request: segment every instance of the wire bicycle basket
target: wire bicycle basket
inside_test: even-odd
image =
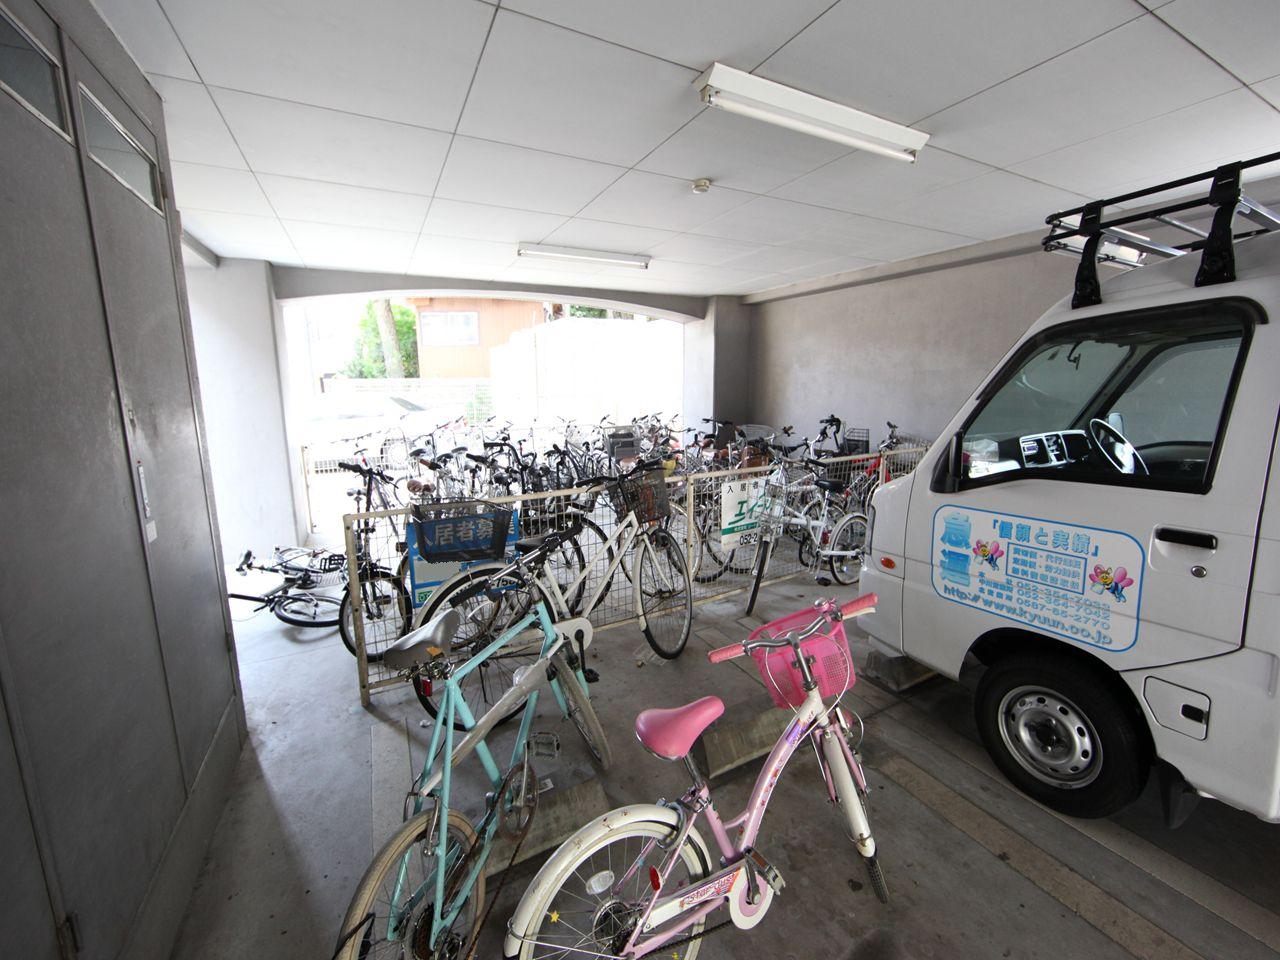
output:
[[[840,440],[839,453],[846,456],[864,455],[870,452],[870,429],[865,427],[850,427],[845,430],[843,436]]]
[[[412,505],[413,534],[416,538],[418,553],[423,559],[434,562],[459,562],[503,559],[506,551],[506,543],[513,517],[513,510],[485,501],[473,500]]]
[[[642,524],[664,519],[670,515],[670,508],[665,471],[659,467],[633,476],[621,478],[611,484],[609,490],[610,499],[620,522],[624,521],[628,513],[634,511],[637,519]]]

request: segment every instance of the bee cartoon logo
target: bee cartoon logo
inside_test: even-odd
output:
[[[1092,591],[1097,594],[1110,593],[1118,603],[1126,603],[1126,598],[1123,590],[1133,584],[1134,580],[1129,576],[1125,567],[1118,567],[1114,569],[1097,564],[1089,576]]]
[[[988,542],[977,540],[973,548],[973,552],[980,562],[988,563],[993,569],[999,570],[998,559],[1004,555],[998,539]]]

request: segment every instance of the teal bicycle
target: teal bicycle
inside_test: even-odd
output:
[[[383,663],[401,671],[407,680],[428,683],[440,693],[439,709],[423,768],[411,791],[412,808],[402,826],[379,850],[360,882],[341,927],[334,960],[461,960],[472,955],[484,914],[486,864],[499,834],[519,844],[532,822],[539,790],[529,754],[553,755],[560,744],[554,734],[534,734],[531,728],[541,686],[549,686],[562,713],[583,737],[598,768],[607,769],[612,759],[609,744],[588,697],[582,657],[591,637],[591,623],[583,617],[554,623],[544,602],[539,601],[492,642],[464,663],[449,660],[450,643],[463,624],[460,612],[451,608],[402,638],[385,652]],[[516,671],[510,688],[476,721],[460,689],[461,681],[509,644],[531,645],[541,633],[538,659]],[[477,825],[451,805],[452,768],[475,752],[492,787]],[[523,714],[508,768],[499,770],[485,736],[523,703]],[[488,588],[489,602],[501,603],[505,592],[519,588],[506,579]],[[565,534],[549,534],[534,554],[549,555]],[[526,555],[525,564],[538,561],[538,556]]]

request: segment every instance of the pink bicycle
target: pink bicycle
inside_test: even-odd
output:
[[[636,718],[636,736],[649,752],[664,760],[683,760],[694,782],[678,801],[631,805],[614,810],[581,828],[549,858],[524,894],[510,923],[503,950],[507,960],[587,957],[634,960],[662,949],[684,960],[695,960],[702,937],[728,923],[747,930],[759,923],[784,883],[780,874],[755,847],[758,831],[779,777],[791,756],[807,738],[813,742],[824,777],[828,799],[840,808],[849,836],[866,866],[874,892],[883,903],[888,897],[865,807],[866,781],[852,740],[852,719],[838,701],[856,679],[841,621],[873,611],[877,597],[872,593],[838,607],[834,601],[818,601],[817,612],[805,610],[760,627],[744,642],[709,652],[713,664],[745,655],[753,656],[775,704],[796,714],[765,761],[744,811],[727,821],[716,810],[709,786],[688,754],[697,738],[725,709],[719,697],[707,696],[679,708],[646,710]],[[695,825],[703,817],[709,826],[719,854],[714,855]],[[707,927],[710,914],[727,907],[728,919]]]

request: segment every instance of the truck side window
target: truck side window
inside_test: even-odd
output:
[[[998,376],[963,432],[962,482],[994,482],[1030,474],[1048,479],[1078,480],[1202,492],[1207,489],[1215,449],[1247,335],[1247,325],[1224,310],[1215,316],[1211,309],[1196,317],[1164,320],[1147,317],[1140,322],[1098,320],[1062,325],[1031,339]]]

